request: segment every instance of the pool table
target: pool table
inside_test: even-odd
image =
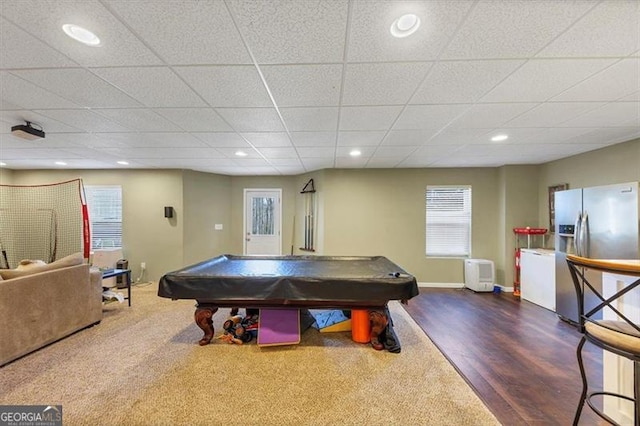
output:
[[[198,344],[206,345],[212,340],[214,333],[212,322],[213,314],[221,307],[233,307],[232,314],[240,307],[249,308],[299,308],[366,309],[370,311],[372,326],[371,342],[377,350],[382,348],[378,338],[385,328],[391,327],[387,304],[391,300],[407,301],[418,294],[416,278],[383,256],[240,256],[226,254],[163,275],[159,282],[158,296],[173,299],[196,299],[195,321],[205,334]]]

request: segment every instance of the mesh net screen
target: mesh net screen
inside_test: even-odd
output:
[[[15,268],[22,259],[40,259],[48,263],[77,252],[84,252],[84,237],[86,224],[82,180],[76,180],[46,185],[20,186],[0,185],[0,247],[1,251],[0,266],[6,268]]]

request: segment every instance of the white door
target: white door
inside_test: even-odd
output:
[[[245,189],[245,200],[244,255],[281,255],[281,189]]]

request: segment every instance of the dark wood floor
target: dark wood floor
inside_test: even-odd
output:
[[[581,382],[575,352],[580,336],[576,328],[558,319],[555,313],[526,301],[521,301],[511,294],[475,293],[467,289],[447,289],[421,288],[420,295],[410,300],[405,308],[435,344],[463,376],[502,424],[507,425],[571,425],[581,390]],[[587,343],[584,353],[587,368],[594,383],[602,383],[601,355]],[[598,419],[587,407],[583,412],[580,425],[601,424]]]

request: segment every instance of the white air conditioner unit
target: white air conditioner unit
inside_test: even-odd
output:
[[[465,279],[465,286],[470,289],[477,292],[488,292],[493,291],[495,276],[494,264],[493,261],[482,259],[467,259],[465,262],[465,269],[464,273]]]

